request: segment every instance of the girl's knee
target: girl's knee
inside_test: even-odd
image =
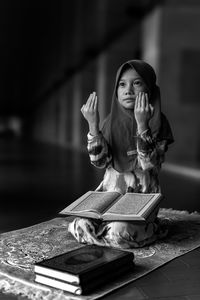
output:
[[[74,237],[78,242],[83,243],[87,243],[92,244],[97,243],[96,236],[96,230],[95,226],[96,226],[95,222],[91,221],[90,219],[84,218],[75,218],[74,221],[69,224],[68,230]]]
[[[68,230],[79,242],[82,239],[85,233],[91,225],[89,220],[88,219],[80,218],[75,218],[70,224],[69,223]]]
[[[108,224],[108,228],[106,236],[107,239],[115,241],[115,242],[121,244],[119,243],[124,242],[124,240],[130,240],[131,236],[130,231],[130,226],[128,222],[112,222]]]
[[[114,246],[118,246],[124,248],[139,247],[144,246],[144,245],[147,241],[152,239],[152,236],[154,236],[154,234],[152,226],[147,226],[147,224],[145,224],[137,225],[130,222],[112,222],[107,225],[107,230],[106,239],[110,241],[110,243]]]

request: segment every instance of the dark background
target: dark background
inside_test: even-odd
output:
[[[0,5],[0,197],[1,201],[0,220],[0,232],[30,225],[55,216],[60,210],[87,190],[96,188],[103,176],[103,170],[97,170],[90,165],[86,149],[87,124],[81,116],[80,109],[90,93],[94,90],[98,92],[101,120],[105,117],[109,111],[115,73],[121,63],[128,59],[139,58],[146,60],[155,68],[162,94],[162,110],[167,115],[173,130],[175,142],[169,149],[161,175],[161,186],[166,199],[162,206],[192,211],[199,210],[200,154],[199,116],[200,110],[199,88],[200,68],[200,6],[199,1],[116,0],[77,0],[71,1],[57,0],[27,1],[1,0]]]

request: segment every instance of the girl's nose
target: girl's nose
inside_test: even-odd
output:
[[[128,85],[126,90],[126,94],[134,94],[134,87],[133,89],[132,85]]]

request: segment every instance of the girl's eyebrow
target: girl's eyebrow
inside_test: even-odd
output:
[[[138,80],[142,80],[142,78],[141,77],[136,77],[138,78],[130,79],[134,81],[140,79]],[[123,78],[122,78],[118,81],[120,82],[121,81],[125,81],[129,79]]]

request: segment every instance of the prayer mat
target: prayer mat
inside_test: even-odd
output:
[[[160,219],[167,224],[169,231],[168,235],[164,238],[147,247],[129,250],[134,252],[135,256],[135,266],[130,274],[126,274],[112,282],[105,285],[89,295],[85,296],[78,296],[56,289],[45,286],[34,282],[33,264],[40,261],[66,252],[76,248],[85,246],[77,243],[67,230],[69,218],[57,218],[26,228],[0,234],[0,291],[4,293],[11,293],[15,295],[25,296],[30,299],[61,300],[90,300],[97,299],[143,276],[175,258],[188,252],[200,246],[200,216],[197,212],[191,213],[184,211],[177,211],[170,209],[160,209],[159,214]]]

